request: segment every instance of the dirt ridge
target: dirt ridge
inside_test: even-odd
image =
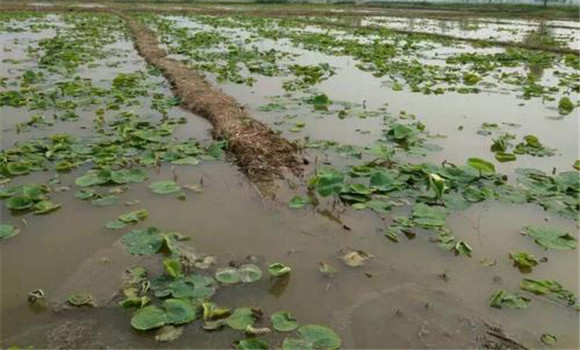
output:
[[[178,61],[167,57],[168,53],[160,47],[155,33],[131,17],[123,13],[114,12],[125,20],[133,34],[135,46],[140,55],[149,63],[160,69],[165,77],[169,81],[176,96],[181,99],[183,107],[209,120],[214,128],[213,133],[214,138],[226,140],[228,152],[233,155],[237,164],[253,181],[262,182],[273,180],[291,174],[295,176],[300,176],[303,170],[302,160],[299,155],[300,149],[296,144],[287,140],[273,131],[265,124],[250,117],[245,109],[234,98],[215,88],[208,83],[202,75]]]

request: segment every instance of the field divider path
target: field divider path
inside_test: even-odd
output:
[[[182,107],[208,120],[214,128],[213,133],[214,138],[227,141],[227,151],[234,156],[236,163],[251,180],[257,182],[269,182],[275,179],[291,175],[300,176],[303,170],[303,166],[300,147],[271,130],[267,125],[250,117],[245,109],[233,97],[214,87],[199,73],[183,63],[168,57],[168,53],[160,45],[155,33],[137,20],[119,11],[112,11],[126,21],[133,36],[135,47],[139,54],[150,64],[158,68],[169,82],[175,95],[180,98]]]

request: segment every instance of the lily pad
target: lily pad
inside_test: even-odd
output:
[[[492,163],[482,159],[473,157],[475,158],[470,158],[467,160],[467,164],[471,167],[479,171],[480,175],[491,175],[495,173],[495,167]]]
[[[211,321],[225,318],[231,315],[231,311],[229,308],[217,306],[215,303],[209,302],[204,302],[202,305],[202,317],[204,321]]]
[[[165,322],[168,324],[172,324],[177,325],[191,322],[196,319],[196,308],[189,302],[184,300],[178,299],[168,299],[163,302],[163,308],[165,309],[166,315]]]
[[[5,224],[0,224],[0,241],[13,237],[20,233],[20,229],[18,229],[11,225]]]
[[[540,340],[543,344],[550,345],[555,345],[557,342],[557,337],[553,335],[545,333],[541,335]]]
[[[240,268],[232,267],[226,267],[217,269],[215,275],[216,280],[224,284],[234,284],[242,282],[245,283],[250,283],[256,281],[260,279],[262,275],[261,269],[257,266],[252,264],[246,264],[239,267]]]
[[[530,299],[517,294],[512,293],[506,290],[499,290],[492,296],[490,302],[490,306],[501,309],[505,307],[508,308],[522,309],[526,309]]]
[[[77,294],[73,294],[68,297],[67,302],[72,305],[75,306],[80,307],[78,306],[88,305],[92,306],[94,303],[92,295],[88,293],[75,293]]]
[[[570,305],[576,305],[576,297],[572,291],[564,289],[562,285],[556,281],[552,280],[545,280],[523,279],[520,283],[520,289],[533,293],[537,295],[543,295],[555,300],[559,300],[564,302]]]
[[[269,345],[266,343],[260,340],[253,338],[250,338],[246,339],[240,340],[236,342],[234,348],[237,350],[266,350],[270,349]]]
[[[343,187],[344,175],[339,171],[335,169],[331,168],[323,168],[315,177],[316,185],[316,189],[319,195],[323,197],[327,197],[331,195],[340,193]]]
[[[164,310],[156,306],[148,306],[138,310],[132,318],[130,322],[134,329],[141,330],[148,330],[161,327],[165,325],[166,321],[166,316]]]
[[[121,221],[117,220],[111,220],[106,222],[105,227],[109,229],[115,230],[119,230],[124,228],[127,227],[127,224]]]
[[[292,269],[288,266],[281,263],[274,263],[270,265],[269,264],[268,269],[269,273],[274,277],[279,277],[287,275],[291,273]]]
[[[175,278],[181,276],[182,272],[182,267],[180,262],[176,259],[164,259],[163,261],[163,265],[168,275]]]
[[[423,203],[417,203],[413,208],[412,218],[414,223],[421,227],[428,228],[440,227],[445,225],[447,213],[446,209],[442,207],[429,206]]]
[[[105,184],[111,180],[111,172],[106,170],[89,170],[86,174],[80,177],[75,180],[75,184],[80,187],[86,187]]]
[[[559,112],[561,115],[565,115],[569,114],[574,110],[575,106],[574,104],[569,97],[565,96],[560,99],[558,104],[558,108]]]
[[[24,163],[16,162],[8,163],[6,169],[10,175],[16,176],[21,175],[28,174],[31,170],[29,165]]]
[[[527,252],[524,251],[520,252],[516,252],[518,253],[512,252],[510,254],[510,258],[514,261],[514,265],[515,265],[521,268],[531,268],[537,265],[538,265],[539,261],[532,255]]]
[[[144,181],[148,179],[148,176],[145,170],[141,169],[122,169],[124,170],[112,171],[110,177],[113,182],[117,184],[135,183],[139,183]]]
[[[312,349],[319,350],[335,350],[340,348],[342,344],[341,340],[333,330],[327,327],[319,325],[306,325],[299,328],[297,337],[292,337],[290,336],[285,339],[282,345],[282,350]]]
[[[302,197],[297,195],[292,198],[288,204],[290,208],[295,209],[299,209],[304,208],[308,203],[309,205],[310,200],[307,198]]]
[[[288,332],[293,330],[298,327],[298,323],[296,319],[292,317],[291,313],[284,311],[279,311],[273,314],[272,314],[270,318],[274,329],[280,332]]]
[[[154,193],[159,194],[168,194],[173,193],[178,191],[182,188],[181,187],[173,181],[169,180],[167,181],[161,181],[155,182],[149,185],[149,187]]]
[[[157,253],[161,249],[164,239],[159,230],[153,227],[131,231],[123,236],[121,241],[127,248],[130,254],[135,255],[151,255]]]
[[[150,287],[156,297],[160,297],[161,298],[171,296],[175,298],[192,299],[202,299],[209,298],[215,291],[215,281],[211,278],[195,274],[193,274],[186,277],[180,275],[178,278],[174,278],[168,275],[158,277],[151,280],[151,285]]]
[[[33,213],[38,215],[41,214],[47,214],[56,210],[60,208],[62,206],[61,205],[47,200],[43,200],[36,203],[33,208]]]
[[[516,155],[514,154],[502,152],[497,152],[495,155],[496,160],[502,163],[514,161],[517,159]]]
[[[526,226],[523,231],[529,236],[535,239],[536,243],[548,249],[565,250],[574,250],[577,246],[577,240],[567,232],[557,229],[548,227],[544,227]]]
[[[26,210],[32,208],[34,205],[34,201],[31,199],[27,197],[23,196],[15,196],[6,200],[6,206],[8,209],[15,210]]]
[[[372,257],[371,255],[361,250],[350,250],[343,253],[342,257],[341,257],[345,264],[351,267],[359,267],[365,265]]]
[[[123,214],[118,217],[118,220],[124,223],[136,223],[140,221],[142,221],[148,218],[148,211],[145,209],[140,209]]]
[[[182,334],[183,332],[183,328],[181,327],[177,327],[170,325],[166,325],[168,326],[164,326],[157,331],[155,335],[155,339],[156,341],[165,342],[169,342],[177,340]]]
[[[171,162],[172,164],[181,165],[195,165],[199,164],[199,160],[197,158],[193,157],[187,157],[179,159],[178,159]]]
[[[99,207],[104,207],[113,205],[117,203],[118,199],[118,197],[113,195],[109,195],[99,198],[90,201],[91,204],[96,206]]]
[[[252,309],[247,307],[239,308],[234,310],[234,311],[226,320],[227,325],[232,328],[238,330],[245,330],[248,326],[252,326],[255,322],[256,318]]]

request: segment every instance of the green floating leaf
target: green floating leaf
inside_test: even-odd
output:
[[[118,217],[118,220],[124,223],[137,223],[144,220],[148,218],[148,211],[145,209],[140,209],[123,214]]]
[[[109,229],[115,230],[119,230],[124,228],[128,225],[127,224],[118,220],[111,220],[106,222],[105,227]]]
[[[286,337],[282,345],[283,350],[313,349],[320,350],[332,350],[339,349],[342,344],[341,340],[333,330],[327,327],[319,325],[306,325],[299,328],[297,337]]]
[[[496,160],[502,163],[514,161],[517,159],[516,155],[509,153],[501,152],[497,152],[495,155]]]
[[[141,169],[122,169],[124,170],[112,171],[110,177],[111,181],[118,184],[135,183],[139,183],[144,181],[148,179],[148,176],[145,170]]]
[[[491,307],[498,308],[500,309],[505,307],[508,308],[522,309],[526,309],[530,299],[517,294],[512,293],[506,290],[499,290],[491,297],[490,304]]]
[[[16,176],[28,174],[31,170],[30,166],[28,164],[17,162],[7,163],[6,169],[10,175]]]
[[[571,101],[569,97],[565,96],[560,99],[558,104],[558,108],[559,112],[561,115],[565,115],[569,114],[574,110],[575,106],[573,102]]]
[[[495,166],[491,163],[485,160],[478,158],[473,157],[475,158],[470,158],[467,160],[467,164],[471,167],[478,171],[482,175],[493,175],[495,172]]]
[[[161,327],[165,325],[166,321],[166,316],[164,310],[156,306],[148,306],[138,310],[132,318],[130,324],[131,322],[132,327],[138,330],[148,330]]]
[[[239,267],[240,268],[232,267],[226,267],[217,269],[215,275],[216,280],[224,284],[234,284],[242,282],[245,283],[250,283],[256,281],[260,279],[262,275],[261,269],[257,266],[252,264],[246,264]]]
[[[518,253],[512,252],[510,254],[510,258],[513,260],[515,265],[521,268],[528,268],[528,269],[538,265],[539,261],[532,255],[527,252],[523,251],[521,252],[516,252]]]
[[[471,257],[472,249],[466,242],[462,241],[458,241],[455,245],[453,250],[458,254],[461,255],[465,255],[469,257]]]
[[[88,187],[96,185],[100,185],[105,184],[111,180],[111,172],[107,170],[89,170],[86,174],[80,177],[75,180],[75,184],[80,187]]]
[[[103,197],[92,200],[91,199],[91,204],[100,207],[110,206],[116,204],[118,200],[118,197],[113,195],[109,195],[107,196],[103,196]]]
[[[556,336],[549,334],[545,333],[541,335],[540,340],[543,344],[550,345],[554,345],[557,343],[557,339]]]
[[[11,225],[5,224],[0,224],[0,241],[13,237],[20,233],[20,229],[18,229]]]
[[[428,228],[432,228],[444,226],[446,221],[447,211],[444,207],[437,207],[429,206],[423,203],[417,203],[413,208],[412,218],[414,223],[421,227]]]
[[[6,206],[8,209],[15,210],[24,210],[32,208],[34,205],[34,201],[31,199],[26,197],[20,196],[15,196],[6,200]]]
[[[529,236],[535,239],[536,243],[549,249],[564,250],[574,250],[577,246],[577,240],[567,232],[557,229],[548,227],[544,227],[526,226],[523,231]]]
[[[231,309],[224,307],[218,307],[215,303],[209,302],[204,302],[202,305],[202,317],[204,321],[211,321],[228,317],[231,313]]]
[[[175,278],[180,277],[182,273],[182,267],[180,262],[176,259],[164,259],[163,261],[163,265],[168,275]]]
[[[343,187],[344,175],[339,171],[335,169],[331,168],[322,168],[319,172],[314,178],[313,183],[315,181],[317,193],[323,197],[326,197],[335,194],[335,195],[340,193]]]
[[[45,214],[52,212],[60,208],[62,206],[61,205],[47,200],[43,200],[36,203],[33,208],[33,213],[38,215]]]
[[[274,277],[279,277],[287,275],[291,273],[292,269],[288,266],[281,263],[274,263],[270,265],[269,264],[268,269],[269,273]]]
[[[234,310],[234,311],[226,320],[227,325],[232,328],[238,330],[245,330],[248,326],[252,326],[255,322],[256,318],[252,309],[247,307],[239,308]]]
[[[293,330],[298,327],[298,323],[296,319],[292,317],[291,313],[284,311],[279,311],[273,314],[272,314],[270,318],[274,329],[280,332],[288,332]]]
[[[364,251],[360,250],[349,250],[344,253],[341,257],[345,264],[351,267],[359,267],[365,265],[371,258],[372,260],[372,256]]]
[[[362,203],[356,203],[352,205],[352,208],[358,210],[367,209],[367,208],[379,213],[386,213],[390,211],[391,207],[391,203],[377,200],[372,200]]]
[[[156,297],[162,298],[170,296],[175,298],[192,299],[200,299],[209,298],[215,291],[215,281],[211,278],[195,274],[186,277],[180,276],[176,278],[166,275],[152,279],[150,287]]]
[[[539,295],[543,295],[555,300],[559,300],[564,302],[570,305],[576,305],[576,297],[572,291],[564,289],[561,284],[556,281],[552,280],[545,280],[523,279],[520,283],[520,289]]]
[[[181,165],[195,165],[199,164],[199,160],[197,158],[193,157],[187,157],[179,159],[178,159],[171,162],[172,164]]]
[[[67,300],[69,304],[79,307],[79,306],[88,305],[93,305],[94,303],[92,295],[88,293],[75,293],[77,294],[70,295]]]
[[[154,193],[159,194],[168,194],[173,193],[178,191],[182,188],[181,187],[173,181],[169,180],[165,181],[161,181],[155,182],[149,185],[149,187]]]
[[[240,340],[235,343],[235,349],[238,350],[267,350],[270,348],[268,344],[260,340],[253,338],[247,338],[249,339]]]
[[[189,302],[184,300],[176,299],[168,299],[164,301],[163,306],[166,312],[166,316],[165,321],[168,324],[172,324],[177,325],[191,322],[195,320],[197,312],[195,307]]]
[[[131,320],[131,325],[138,330],[147,330],[161,327],[170,324],[177,325],[191,322],[196,319],[196,309],[190,302],[179,299],[167,299],[162,303],[162,308],[155,306],[147,306],[137,311]]]
[[[290,208],[295,209],[300,209],[305,207],[311,201],[307,198],[305,198],[297,195],[293,197],[288,204]]]
[[[121,240],[122,242],[127,248],[130,254],[135,255],[151,255],[157,253],[161,249],[164,239],[157,228],[153,227],[143,229],[135,230],[124,235]]]
[[[149,297],[145,295],[140,295],[140,290],[135,287],[124,288],[123,292],[125,296],[125,299],[119,302],[119,306],[120,305],[127,308],[134,308],[132,307],[140,308],[144,307],[151,301]]]
[[[165,342],[169,342],[177,340],[182,334],[183,332],[183,328],[181,327],[177,327],[170,325],[166,326],[164,326],[157,331],[155,335],[155,339],[156,341]]]
[[[492,189],[486,187],[480,188],[475,187],[477,186],[468,186],[463,192],[463,197],[469,202],[475,203],[483,201],[494,197],[494,193]]]

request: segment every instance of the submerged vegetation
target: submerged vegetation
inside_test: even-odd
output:
[[[335,224],[346,232],[354,230],[346,218],[364,217],[381,237],[375,250],[408,249],[407,242],[420,237],[433,244],[442,264],[479,264],[490,269],[498,263],[527,276],[493,289],[481,302],[496,313],[516,308],[522,314],[552,300],[564,314],[579,308],[577,293],[566,274],[550,275],[569,252],[577,253],[577,228],[580,209],[580,177],[577,152],[567,141],[544,130],[553,126],[561,133],[577,114],[580,67],[576,56],[519,48],[484,47],[449,38],[393,31],[383,28],[333,26],[331,21],[234,16],[136,14],[88,13],[37,14],[16,12],[0,14],[0,35],[6,35],[5,53],[18,52],[18,58],[5,57],[0,88],[0,106],[5,136],[0,153],[0,199],[7,217],[0,226],[2,249],[41,232],[30,231],[28,222],[84,212],[108,214],[99,227],[107,235],[117,235],[125,255],[132,258],[118,292],[108,301],[97,300],[90,291],[79,291],[60,301],[74,308],[115,306],[137,334],[160,342],[176,342],[187,337],[193,324],[207,334],[213,346],[241,349],[335,349],[355,346],[342,319],[328,311],[306,320],[280,296],[286,288],[298,288],[295,275],[336,290],[358,271],[369,281],[381,281],[374,255],[356,246],[373,232],[356,232],[357,237],[331,237],[342,246],[335,257],[349,271],[340,273],[318,255],[319,266],[292,265],[289,255],[311,253],[287,246],[288,256],[268,257],[256,250],[243,259],[224,252],[216,258],[194,250],[189,237],[205,235],[192,226],[187,236],[155,222],[160,215],[175,215],[179,206],[197,206],[203,192],[222,190],[204,187],[203,177],[220,176],[213,166],[230,159],[236,138],[256,138],[249,134],[215,135],[212,142],[190,128],[196,118],[177,108],[202,111],[170,93],[178,77],[167,73],[167,63],[174,58],[184,74],[205,73],[206,79],[240,100],[239,112],[256,118],[267,132],[301,151],[307,177],[292,179],[276,209],[300,224],[302,215],[319,214],[330,220],[328,231],[336,234]],[[516,219],[522,234],[493,245],[502,261],[488,262],[481,239],[481,215],[488,207],[532,212]],[[132,46],[134,38],[126,20],[151,28],[168,55],[154,58],[159,65],[148,65]],[[487,98],[485,104],[504,103],[509,114],[536,112],[543,119],[525,124],[521,118],[493,115],[495,108],[468,119],[479,98]],[[477,237],[458,230],[456,220],[478,210]],[[460,125],[441,125],[450,109],[438,109],[437,104],[452,104],[463,113]],[[328,301],[313,302],[319,295],[300,298],[308,309],[329,311]],[[45,297],[43,291],[17,291],[33,304]],[[237,201],[230,188],[218,195],[220,201]],[[557,337],[539,332],[537,342],[554,343]],[[188,170],[200,168],[204,175],[194,180]],[[374,89],[359,95],[355,85],[360,78],[360,86]],[[272,301],[261,296],[267,280]],[[365,300],[384,293],[373,290],[359,299]],[[258,122],[246,117],[239,122],[246,127]],[[22,42],[13,33],[27,33],[31,36]],[[328,244],[323,239],[303,229],[302,233]]]

